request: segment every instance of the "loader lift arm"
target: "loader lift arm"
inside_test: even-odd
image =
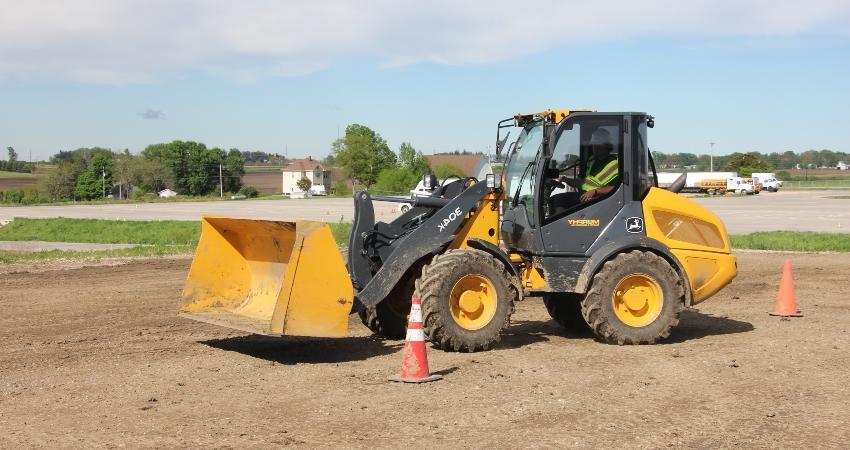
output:
[[[461,194],[452,199],[429,198],[436,202],[448,201],[442,208],[427,211],[423,212],[421,208],[413,208],[393,222],[403,224],[413,220],[413,227],[406,230],[396,225],[400,230],[407,232],[389,244],[391,251],[384,254],[379,270],[374,271],[375,261],[369,257],[370,253],[368,246],[376,244],[368,238],[370,234],[381,229],[374,222],[374,211],[370,195],[366,192],[359,192],[355,197],[355,218],[350,240],[348,265],[353,284],[362,287],[354,296],[364,306],[374,306],[381,302],[398,283],[409,268],[426,256],[442,252],[454,239],[469,213],[476,211],[483,197],[492,190],[483,182],[479,182],[464,190]]]

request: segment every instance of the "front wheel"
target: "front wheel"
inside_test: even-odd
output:
[[[613,344],[651,344],[668,337],[673,327],[678,324],[679,315],[684,305],[684,292],[682,279],[666,260],[654,253],[635,250],[620,254],[605,263],[602,268],[593,278],[591,286],[582,303],[582,314],[589,326],[600,340]]]
[[[421,298],[425,333],[436,348],[452,351],[472,352],[488,349],[499,340],[501,331],[508,325],[514,309],[514,303],[518,298],[518,292],[503,264],[486,252],[469,249],[457,249],[437,256],[423,268],[421,277],[416,281],[416,294]]]

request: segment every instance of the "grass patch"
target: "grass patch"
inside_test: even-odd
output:
[[[68,251],[56,250],[33,252],[0,251],[0,263],[33,262],[62,259],[71,260],[84,260],[99,261],[105,258],[128,257],[153,257],[175,255],[192,255],[195,246],[181,245],[172,246],[149,246],[124,249],[97,251]]]
[[[337,223],[329,223],[331,230],[336,241],[337,245],[348,245],[349,240],[349,236],[352,228],[352,223],[342,222]]]
[[[31,179],[37,178],[37,175],[31,173],[19,172],[0,171],[0,179],[5,178],[33,178]]]
[[[792,251],[815,252],[827,251],[838,252],[850,252],[850,234],[806,232],[774,231],[770,232],[759,232],[743,235],[730,235],[732,247],[740,249],[750,249],[780,251]]]
[[[245,165],[245,173],[280,173],[284,167],[280,166],[251,166]]]
[[[33,240],[55,242],[70,242],[116,244],[124,243],[131,244],[144,244],[158,246],[172,246],[176,245],[195,246],[200,236],[200,223],[193,221],[124,221],[93,219],[69,219],[65,218],[39,219],[18,218],[0,229],[0,240],[15,241],[26,241]]]
[[[23,262],[32,262],[61,259],[98,261],[103,258],[126,257],[149,257],[175,255],[192,255],[200,236],[200,222],[192,221],[122,221],[98,219],[69,219],[65,218],[37,219],[18,218],[0,229],[0,240],[13,241],[37,241],[115,244],[142,244],[146,246],[127,249],[92,251],[69,251],[55,250],[35,252],[0,251],[0,263]],[[352,224],[346,222],[328,223],[337,245],[347,245]]]

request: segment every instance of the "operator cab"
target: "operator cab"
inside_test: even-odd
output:
[[[646,128],[653,120],[646,113],[607,113],[584,111],[548,111],[540,113],[514,116],[513,125],[522,128],[519,138],[511,147],[505,171],[506,198],[503,206],[502,239],[510,249],[533,254],[558,253],[580,255],[588,255],[608,225],[616,216],[633,212],[639,216],[640,201],[654,184],[655,176],[647,146]]]

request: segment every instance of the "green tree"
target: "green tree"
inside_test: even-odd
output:
[[[440,180],[444,180],[450,177],[456,177],[461,178],[465,177],[463,170],[456,166],[449,164],[438,165],[434,170],[434,175]]]
[[[237,149],[230,149],[226,156],[225,155],[223,164],[224,184],[224,189],[225,191],[234,193],[239,192],[242,185],[242,178],[245,172],[244,165],[244,160],[241,152]]]
[[[375,190],[388,193],[408,193],[409,190],[413,189],[421,178],[413,172],[405,167],[398,166],[384,169],[380,174],[377,181],[374,186]]]
[[[46,191],[50,199],[55,201],[62,200],[67,200],[75,198],[75,191],[77,179],[85,170],[85,165],[83,160],[64,159],[60,162],[48,178],[46,182]]]
[[[385,140],[377,133],[365,126],[357,124],[351,124],[346,128],[345,137],[337,140],[332,145],[332,151],[338,165],[342,167],[347,177],[365,185],[367,189],[377,181],[378,176],[383,170],[396,164],[396,155],[388,146]]]
[[[170,143],[149,145],[141,154],[147,160],[158,161],[168,168],[175,189],[179,194],[198,195],[205,195],[216,189],[219,183],[219,169],[222,176],[222,188],[230,192],[237,192],[241,184],[241,178],[244,174],[244,159],[239,149],[232,149],[227,152],[218,148],[209,149],[202,143],[187,141],[174,141]]]
[[[312,182],[307,178],[305,177],[300,179],[296,182],[296,187],[303,192],[305,192],[309,191],[312,186]]]
[[[85,199],[102,198],[110,191],[113,184],[113,178],[114,158],[112,152],[102,152],[98,151],[93,154],[86,170],[77,178],[75,190],[75,194],[78,198]]]
[[[10,146],[8,147],[7,148],[8,156],[8,160],[11,164],[17,161],[18,156],[14,148]]]
[[[725,164],[725,170],[738,172],[742,176],[750,176],[753,172],[764,171],[772,171],[774,168],[763,156],[756,152],[750,152],[748,153],[734,153],[729,156]]]
[[[399,151],[399,162],[403,168],[414,174],[417,179],[430,172],[430,167],[427,159],[421,152],[417,151],[410,143],[405,142],[401,144]]]

